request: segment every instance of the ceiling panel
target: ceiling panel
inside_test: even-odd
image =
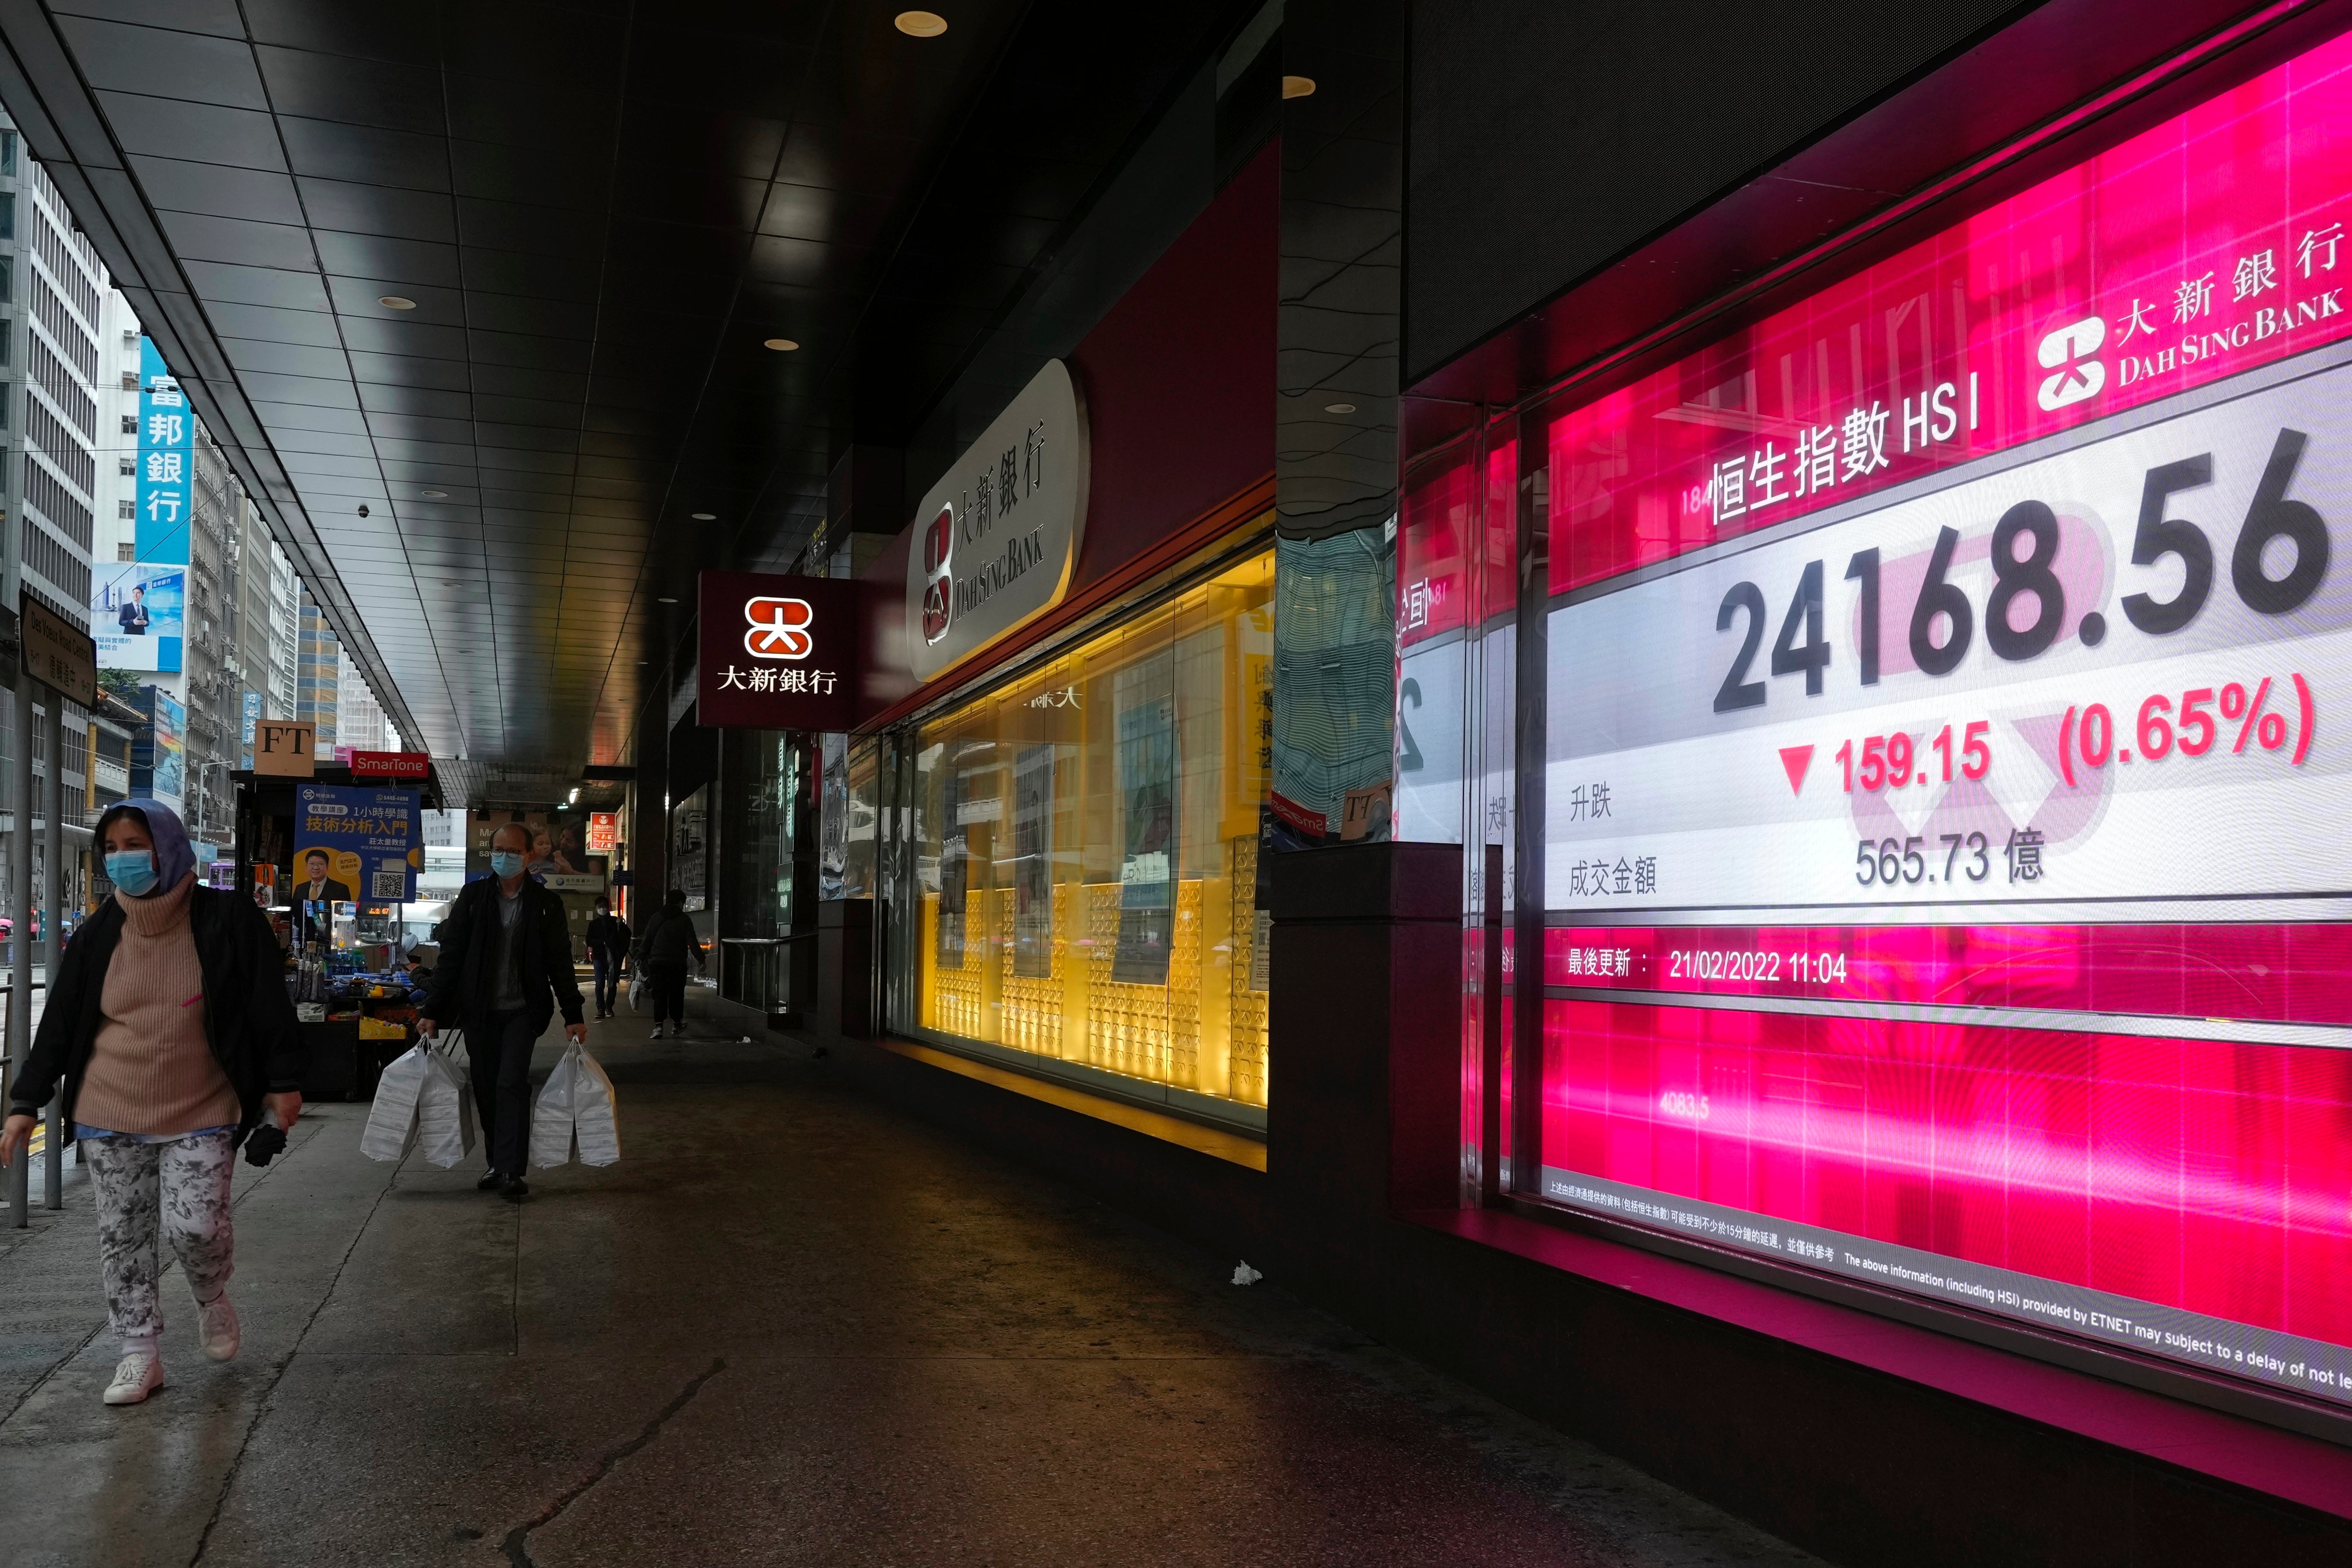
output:
[[[532,5],[513,0],[184,0],[171,6],[59,0],[51,7],[0,7],[0,88],[45,106],[17,114],[37,157],[73,163],[48,125],[103,128],[90,159],[130,171],[72,185],[109,193],[89,229],[143,313],[170,325],[191,363],[176,366],[216,434],[251,433],[229,453],[398,723],[438,756],[459,794],[491,775],[561,778],[584,763],[622,763],[650,682],[682,629],[698,569],[784,564],[824,510],[829,458],[853,441],[901,444],[1024,287],[1148,116],[1255,9],[1255,0],[1108,10],[1066,0],[970,0],[941,38],[910,39],[875,0]],[[782,357],[759,344],[779,335],[802,346]]]

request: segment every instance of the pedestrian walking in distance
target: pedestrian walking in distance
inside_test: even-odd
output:
[[[281,1131],[290,1131],[299,1112],[303,1053],[278,944],[267,917],[248,898],[197,885],[193,850],[178,816],[156,801],[138,798],[107,809],[95,833],[115,895],[79,925],[49,982],[44,1016],[0,1131],[0,1165],[23,1156],[39,1110],[62,1086],[62,1118],[77,1140],[96,1195],[102,1286],[122,1356],[103,1398],[108,1405],[139,1405],[162,1384],[159,1227],[166,1237],[198,1304],[199,1343],[207,1358],[227,1362],[240,1348],[239,1321],[226,1293],[234,1262],[229,1188],[234,1151],[266,1117]]]
[[[629,952],[631,933],[626,922],[613,914],[608,896],[599,895],[595,900],[594,912],[587,926],[584,937],[593,966],[596,1018],[613,1018],[624,963]]]
[[[674,888],[639,941],[635,956],[637,966],[655,999],[656,1024],[651,1038],[662,1039],[664,1022],[670,1024],[674,1037],[683,1037],[686,971],[689,957],[698,969],[706,964],[701,946],[685,906],[684,890]]]
[[[530,1110],[529,1072],[533,1047],[560,1005],[570,1040],[584,1044],[583,1000],[576,982],[565,913],[559,896],[524,874],[532,835],[527,826],[514,822],[498,828],[491,839],[491,875],[464,887],[441,931],[441,950],[419,1022],[428,1039],[454,1019],[464,1026],[478,1115],[490,1167],[478,1185],[519,1202],[529,1193],[524,1174]]]

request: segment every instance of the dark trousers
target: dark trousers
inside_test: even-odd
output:
[[[645,968],[643,973],[646,985],[653,996],[656,1026],[667,1021],[683,1026],[685,994],[687,976],[683,966],[675,969],[661,966]]]
[[[467,1031],[467,1043],[478,1118],[490,1169],[509,1176],[521,1177],[526,1169],[530,1099],[529,1075],[533,1049],[539,1031],[529,1009],[491,1014]]]
[[[600,1014],[613,1012],[617,997],[622,963],[621,955],[593,949],[591,954],[594,973],[593,983],[596,1011]]]

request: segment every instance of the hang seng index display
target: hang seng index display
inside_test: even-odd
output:
[[[2352,689],[2352,590],[2334,538],[2352,500],[2352,364],[2293,373],[2197,406],[2125,416],[2129,427],[2092,427],[1931,492],[1724,552],[1556,611],[1553,671],[1548,902],[1565,910],[1756,911],[1769,919],[1950,920],[1984,904],[2098,903],[2117,918],[2150,918],[2157,904],[2251,900],[2286,919],[2318,915],[2300,903],[2345,889],[2352,869],[2345,754],[2326,727]],[[1591,681],[1583,653],[1615,649],[1617,679]]]

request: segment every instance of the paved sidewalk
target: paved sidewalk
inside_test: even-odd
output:
[[[145,1406],[110,1410],[98,1398],[111,1369],[85,1191],[0,1255],[0,1554],[12,1565],[536,1564],[540,1568],[683,1563],[1794,1565],[1813,1560],[1374,1344],[1266,1284],[1231,1287],[1232,1259],[1209,1257],[843,1089],[793,1047],[721,1038],[656,1043],[634,1018],[594,1027],[623,1105],[624,1163],[538,1173],[523,1206],[475,1192],[480,1156],[453,1171],[371,1163],[356,1152],[364,1106],[312,1107],[289,1153],[264,1173],[238,1164],[236,1299],[246,1351],[227,1366],[201,1358],[183,1285],[166,1280],[168,1386]]]

